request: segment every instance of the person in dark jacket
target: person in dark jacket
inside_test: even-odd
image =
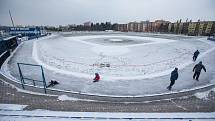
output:
[[[200,53],[197,49],[194,53],[193,57],[193,61],[196,61],[197,58]]]
[[[166,88],[169,90],[171,90],[173,85],[175,84],[175,80],[179,79],[178,78],[178,68],[175,68],[171,73],[170,81],[171,81],[169,86]]]
[[[100,77],[98,73],[95,73],[95,77],[93,82],[98,82],[100,79]]]
[[[48,83],[50,84],[46,87],[49,88],[47,87],[52,87],[60,83],[55,80],[52,80]]]
[[[193,79],[196,79],[198,82],[198,79],[200,75],[202,68],[206,73],[206,68],[205,67],[202,63],[202,61],[199,62],[199,63],[195,65],[193,69],[194,75],[193,74]],[[194,72],[194,71],[195,71],[196,72]]]

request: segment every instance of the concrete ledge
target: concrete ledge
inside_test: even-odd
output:
[[[92,95],[81,93],[74,92],[70,91],[62,90],[47,88],[47,96],[50,95],[54,95],[58,96],[61,95],[65,95],[76,98],[85,100],[89,100],[106,102],[110,102],[123,103],[128,102],[133,103],[149,101],[163,100],[166,99],[175,98],[192,95],[198,92],[202,92],[207,91],[215,87],[215,84],[209,84],[207,85],[195,88],[188,90],[181,91],[177,92],[172,92],[168,93],[151,95],[142,96],[138,96],[120,97],[105,96],[99,95]],[[0,79],[22,90],[22,88],[21,83],[15,81],[9,78],[5,75],[2,73],[0,73]],[[43,87],[36,87],[29,85],[25,85],[25,90],[29,91],[30,92],[28,93],[33,92],[39,93],[44,95],[44,91]]]

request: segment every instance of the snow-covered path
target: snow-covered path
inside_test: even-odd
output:
[[[41,42],[38,47],[39,56],[47,57],[49,59],[46,59],[40,63],[32,57],[32,54],[34,41],[29,41],[24,43],[18,50],[9,62],[8,66],[11,73],[14,77],[19,78],[16,62],[20,62],[38,64],[42,64],[45,68],[47,64],[54,69],[46,68],[45,73],[47,81],[54,79],[60,82],[60,85],[56,85],[55,88],[60,89],[70,90],[76,92],[86,93],[91,94],[106,95],[117,96],[138,96],[165,93],[169,91],[165,89],[169,84],[169,73],[175,66],[179,67],[179,78],[173,88],[173,91],[179,91],[187,89],[193,88],[211,83],[215,83],[211,81],[214,77],[215,73],[214,67],[215,63],[215,54],[214,47],[215,43],[208,41],[204,38],[200,40],[189,39],[163,44],[157,44],[149,46],[150,45],[145,46],[144,50],[151,52],[153,56],[145,55],[145,56],[145,59],[135,59],[130,64],[137,63],[154,63],[151,60],[155,62],[159,60],[160,55],[164,58],[168,59],[169,56],[174,58],[174,53],[183,55],[185,57],[175,59],[170,63],[167,61],[162,62],[160,67],[158,64],[158,68],[152,65],[146,69],[146,73],[151,72],[148,74],[144,74],[141,70],[140,72],[135,70],[132,72],[138,72],[133,74],[135,78],[125,77],[116,75],[114,79],[109,78],[105,78],[105,74],[100,82],[92,84],[92,79],[94,75],[80,77],[79,74],[73,74],[61,73],[64,72],[72,71],[72,70],[64,68],[64,61],[60,60],[57,65],[59,64],[59,66],[55,67],[49,63],[46,63],[47,60],[52,61],[53,63],[57,62],[49,56],[50,52],[54,53],[50,56],[60,57],[58,59],[62,57],[66,59],[71,59],[70,56],[66,58],[66,55],[71,55],[71,52],[75,52],[72,56],[84,54],[80,57],[86,57],[81,59],[90,65],[92,55],[87,55],[89,54],[88,49],[85,49],[84,52],[72,50],[75,49],[79,49],[76,46],[72,49],[69,44],[64,41],[72,41],[70,40],[61,40],[65,45],[57,48],[57,40],[61,39],[63,38],[53,38],[39,41],[37,42]],[[198,62],[201,60],[207,69],[207,73],[202,72],[199,83],[192,79],[192,69],[195,63],[191,61],[192,56],[192,52],[196,50],[196,49],[200,49],[201,53],[197,61]],[[38,73],[32,69],[26,69],[26,75],[29,75],[38,78]],[[142,46],[138,46],[133,49],[136,52],[140,52],[135,55],[137,57],[144,56],[141,52],[142,50]],[[122,55],[127,58],[135,58],[129,51]],[[66,45],[71,51],[63,51]],[[126,73],[119,72],[119,74],[126,74],[132,71],[122,71]],[[78,60],[74,62],[80,61],[81,58],[73,58]],[[56,47],[54,51],[51,51],[53,46]],[[159,74],[153,73],[157,71],[159,72]],[[150,73],[155,74],[150,76]],[[153,46],[152,52],[150,50]],[[57,67],[59,70],[55,71]],[[80,46],[86,46],[85,44]],[[120,60],[126,60],[125,58]],[[89,57],[88,61],[86,58]],[[83,68],[77,67],[78,69]],[[166,52],[166,54],[161,54]],[[47,53],[43,52],[46,51]],[[63,54],[61,53],[66,52]],[[142,77],[141,72],[143,75]]]
[[[92,112],[64,112],[58,111],[40,110],[26,111],[21,108],[26,106],[24,105],[4,104],[0,104],[0,120],[3,121],[30,121],[28,120],[35,121],[39,121],[37,120],[44,121],[71,121],[69,120],[81,121],[85,120],[90,121],[108,121],[106,120],[115,121],[131,121],[129,120],[136,121],[214,121],[215,119],[215,114],[214,112],[210,113],[112,113]]]

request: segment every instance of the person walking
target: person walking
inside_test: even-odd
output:
[[[171,90],[173,85],[175,84],[175,80],[179,79],[178,78],[178,68],[175,68],[171,73],[170,81],[170,85],[166,88],[169,90]]]
[[[193,61],[196,61],[197,58],[200,53],[198,50],[196,50],[193,55]]]
[[[202,61],[199,62],[199,63],[195,65],[193,69],[194,75],[193,74],[193,79],[196,79],[198,82],[199,80],[198,81],[202,68],[206,73],[206,68],[205,67],[202,63]],[[194,71],[195,71],[196,72],[194,72]]]

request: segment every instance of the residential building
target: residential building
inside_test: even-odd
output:
[[[174,29],[173,23],[169,23],[168,26],[168,31],[169,33],[173,33],[173,27]]]
[[[177,22],[173,24],[174,28],[173,32],[174,34],[178,34],[179,30],[179,25],[178,20]]]
[[[156,20],[154,23],[154,31],[157,32],[167,32],[168,30],[168,26],[170,22],[168,21],[160,20]]]
[[[205,31],[205,35],[207,36],[211,36],[215,34],[215,21],[208,21],[207,24]]]
[[[136,22],[129,22],[128,25],[128,31],[133,32],[138,32],[138,24],[140,23]]]
[[[181,34],[183,34],[187,35],[188,33],[189,22],[185,22],[181,24],[183,24],[183,26],[181,32]]]
[[[195,22],[190,22],[188,28],[188,35],[195,36],[196,35],[196,31],[197,25],[199,23]]]
[[[124,32],[128,32],[128,24],[118,24],[118,31]]]
[[[119,24],[117,27],[119,31],[128,32],[126,31],[135,32],[159,32],[166,33],[181,34],[194,36],[198,35],[200,36],[204,35],[205,36],[214,35],[215,33],[215,21],[202,21],[198,20],[198,22],[193,22],[190,20],[189,22],[187,18],[186,22],[182,22],[182,20],[180,20],[174,23],[172,23],[168,21],[161,20],[157,20],[154,22],[145,21],[137,22],[130,22],[127,24]]]
[[[206,28],[207,26],[207,22],[203,21],[205,22],[200,22],[199,25],[198,35],[204,35],[205,33]]]
[[[89,22],[85,22],[84,25],[86,27],[90,27],[92,23],[93,22],[87,21]]]

